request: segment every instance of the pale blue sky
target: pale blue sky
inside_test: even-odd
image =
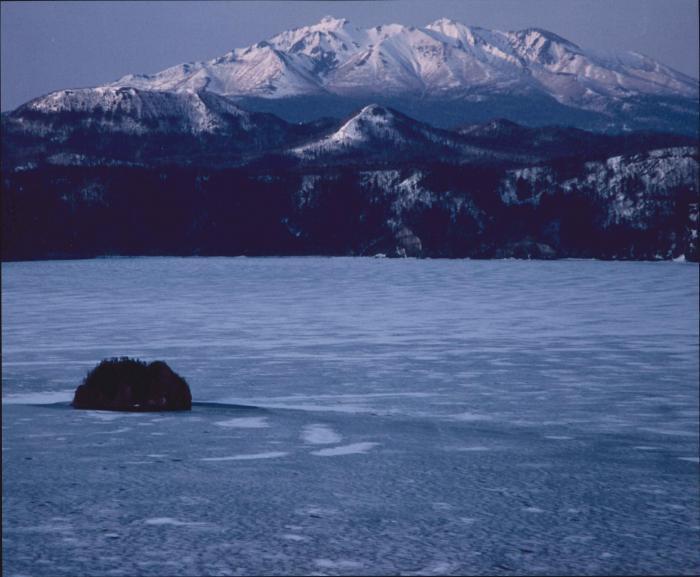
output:
[[[634,50],[651,56],[693,77],[698,78],[698,1],[694,0],[414,0],[336,2],[291,0],[244,2],[141,2],[16,2],[4,1],[0,4],[1,26],[1,106],[3,111],[56,89],[92,86],[111,81],[128,73],[151,73],[182,62],[214,58],[233,48],[249,45],[287,29],[314,23],[325,15],[349,18],[356,26],[365,27],[394,22],[420,27],[444,15],[467,24],[503,30],[521,29],[532,26],[548,29],[584,47],[612,51]]]

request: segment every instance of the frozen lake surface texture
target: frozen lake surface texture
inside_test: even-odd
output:
[[[683,263],[564,261],[436,261],[335,258],[140,258],[2,264],[3,476],[3,575],[448,574],[698,574],[700,570],[698,451],[698,265]],[[133,414],[74,410],[67,405],[86,372],[103,358],[122,355],[164,360],[189,381],[195,402],[191,413]]]

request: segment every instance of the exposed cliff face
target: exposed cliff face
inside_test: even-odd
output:
[[[3,173],[3,259],[97,256],[107,254],[313,254],[496,258],[550,258],[563,257],[641,259],[698,258],[698,152],[696,147],[676,147],[594,161],[570,158],[517,169],[494,165],[427,164],[414,168],[403,166],[368,170],[356,167],[239,168],[235,169],[55,166]]]

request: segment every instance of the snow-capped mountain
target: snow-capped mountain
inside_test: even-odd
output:
[[[52,115],[75,114],[89,123],[131,132],[152,130],[187,131],[196,134],[216,134],[238,124],[246,132],[246,115],[236,105],[252,111],[272,113],[291,123],[306,122],[326,117],[342,118],[374,102],[440,128],[480,123],[500,117],[528,126],[563,125],[604,132],[647,130],[698,135],[698,81],[640,54],[600,55],[545,30],[532,29],[510,32],[490,30],[441,19],[421,28],[392,24],[359,30],[347,20],[328,17],[315,24],[284,32],[251,46],[235,49],[211,61],[184,63],[150,75],[128,75],[108,85],[95,88],[57,91],[20,107],[22,113]]]
[[[136,134],[152,132],[187,133],[195,134],[229,132],[234,127],[240,131],[249,132],[255,128],[256,118],[260,116],[242,109],[229,99],[210,92],[180,91],[176,92],[148,90],[125,87],[107,86],[72,90],[60,90],[43,97],[32,100],[15,111],[12,116],[27,119],[45,119],[53,117],[59,119],[63,115],[72,115],[73,127],[81,123],[106,130]]]
[[[404,116],[377,105],[373,104],[365,107],[342,124],[339,128],[328,135],[320,139],[295,148],[291,151],[300,157],[339,153],[343,151],[356,151],[369,147],[374,148],[378,144],[391,144],[400,146],[408,141],[406,133],[410,132],[421,140],[436,140],[440,137],[432,132],[428,128],[421,130],[421,126]]]
[[[373,161],[389,159],[408,161],[414,159],[441,158],[444,160],[460,158],[463,163],[469,159],[485,158],[485,151],[471,146],[457,133],[438,129],[410,118],[396,111],[374,104],[362,108],[330,133],[291,149],[289,153],[300,159],[313,161],[343,159],[356,163],[368,158]],[[494,155],[500,159],[501,155]]]
[[[611,98],[624,98],[637,95],[698,97],[698,82],[642,54],[599,55],[545,30],[535,29],[508,32],[472,27],[443,18],[420,28],[392,24],[359,30],[347,20],[327,17],[316,24],[281,33],[267,40],[245,48],[239,48],[213,60],[179,65],[152,75],[127,75],[113,84],[153,90],[181,91],[203,89],[228,96],[276,98],[325,94],[346,95],[474,95],[480,91],[533,91],[549,95],[561,104],[600,108]]]
[[[175,164],[210,164],[237,165],[257,156],[290,146],[304,136],[304,127],[293,126],[274,115],[244,110],[226,97],[205,91],[195,92],[189,91],[173,92],[109,86],[105,87],[58,91],[29,102],[2,117],[2,141],[3,163],[11,165],[44,161],[54,164],[85,164],[89,165],[170,163]]]

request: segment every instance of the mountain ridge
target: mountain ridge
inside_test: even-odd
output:
[[[523,83],[535,88],[546,87],[561,103],[579,96],[553,86],[554,79],[545,73],[576,75],[586,86],[575,86],[579,91],[624,96],[626,92],[677,94],[694,98],[698,93],[698,81],[637,52],[630,52],[606,56],[595,54],[552,32],[539,28],[505,32],[469,26],[445,18],[439,19],[422,28],[391,24],[364,29],[355,28],[347,19],[326,17],[317,23],[282,32],[268,39],[246,47],[235,49],[215,59],[178,65],[150,75],[128,75],[114,82],[112,86],[131,86],[162,90],[205,89],[230,96],[251,96],[257,93],[270,98],[322,92],[341,93],[346,89],[376,94],[397,87],[402,93],[429,89],[434,91],[471,88],[487,79]],[[522,73],[514,77],[503,76],[516,70]],[[566,78],[559,81],[576,81],[576,78]]]
[[[615,136],[562,127],[529,128],[504,119],[448,130],[419,121],[397,110],[373,103],[362,107],[340,120],[322,119],[307,123],[290,123],[272,114],[248,111],[227,98],[207,91],[177,93],[121,87],[99,87],[92,89],[64,90],[31,101],[2,117],[2,166],[8,169],[40,163],[57,164],[194,165],[211,167],[275,164],[287,166],[408,164],[429,163],[503,165],[531,164],[568,156],[598,156],[605,154],[640,152],[654,148],[697,144],[697,140],[684,135],[637,133]]]
[[[377,102],[441,129],[503,117],[528,126],[559,124],[603,132],[629,132],[641,129],[698,135],[700,85],[698,81],[638,52],[603,54],[584,48],[554,33],[538,27],[506,32],[463,24],[443,17],[423,27],[388,24],[360,30],[346,19],[327,17],[316,23],[283,32],[246,47],[236,48],[217,58],[175,65],[153,74],[131,74],[92,89],[102,91],[108,108],[110,90],[126,89],[177,94],[210,93],[225,97],[251,111],[273,113],[290,122],[308,122],[323,116],[343,117],[358,108]],[[44,97],[71,100],[69,91],[57,91]]]

